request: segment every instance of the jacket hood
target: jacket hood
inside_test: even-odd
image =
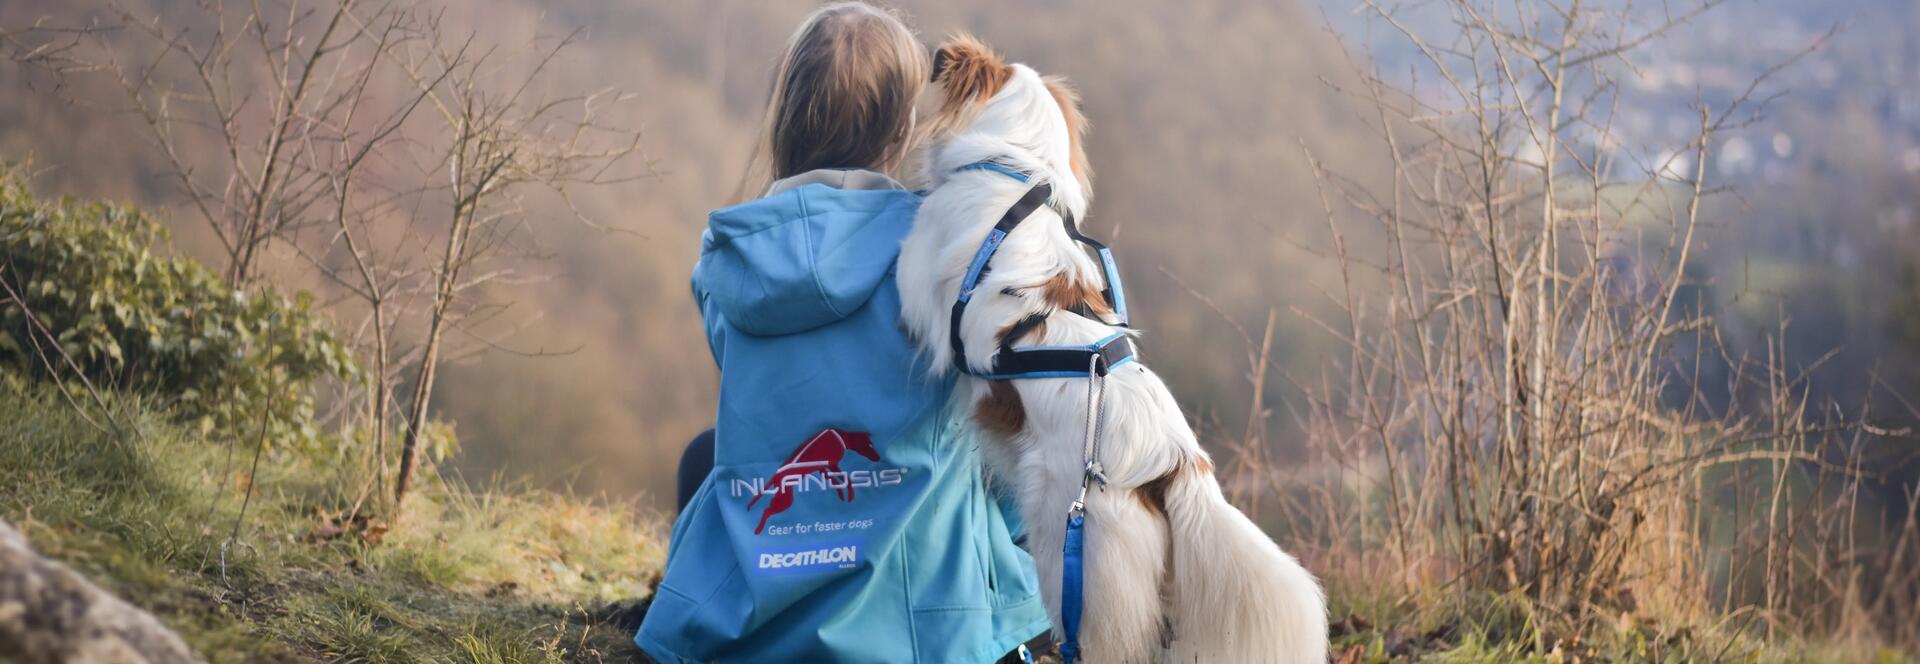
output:
[[[746,333],[766,336],[798,333],[837,321],[860,309],[888,278],[921,199],[916,194],[898,189],[843,189],[813,182],[779,191],[767,197],[712,212],[703,239],[702,254],[692,277],[696,298],[710,300],[733,326]]]

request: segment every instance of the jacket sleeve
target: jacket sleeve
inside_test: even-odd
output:
[[[725,333],[724,317],[710,301],[710,290],[703,287],[698,279],[690,279],[690,288],[697,309],[701,317],[703,326],[716,367],[721,366],[724,355]],[[713,242],[711,230],[702,233],[701,261],[705,261]],[[695,274],[700,274],[696,265]]]

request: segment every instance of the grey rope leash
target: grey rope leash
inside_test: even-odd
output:
[[[1086,498],[1091,485],[1097,482],[1103,490],[1108,482],[1099,459],[1104,421],[1099,415],[1104,403],[1105,383],[1106,377],[1096,370],[1104,358],[1096,354],[1089,358],[1087,401],[1088,418],[1085,429],[1086,437],[1083,446],[1083,474],[1079,494],[1072,507],[1074,512],[1083,512]]]

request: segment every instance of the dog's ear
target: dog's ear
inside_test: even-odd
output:
[[[1084,147],[1084,137],[1088,124],[1080,110],[1080,99],[1078,94],[1064,78],[1053,76],[1045,78],[1045,85],[1062,112],[1069,135],[1070,149],[1070,168],[1074,176],[1079,182],[1085,196],[1091,197],[1091,182],[1093,175]]]
[[[942,111],[953,110],[989,99],[1003,87],[1013,74],[1011,65],[984,43],[969,35],[962,33],[949,38],[936,50],[933,60],[933,82],[940,84],[944,91]]]
[[[931,75],[931,82],[938,83],[942,81],[944,72],[947,65],[952,57],[949,50],[943,46],[935,51],[932,58]]]

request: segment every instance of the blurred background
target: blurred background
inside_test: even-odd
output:
[[[1251,390],[1241,326],[1256,335],[1275,311],[1274,365],[1297,377],[1316,376],[1336,340],[1297,312],[1326,312],[1336,267],[1305,149],[1356,181],[1382,182],[1390,164],[1368,105],[1339,90],[1367,68],[1444,98],[1436,80],[1419,83],[1422,55],[1373,11],[1349,1],[1115,3],[1077,2],[896,3],[928,41],[965,29],[1042,71],[1067,76],[1080,88],[1093,129],[1088,147],[1097,174],[1094,224],[1118,248],[1158,365],[1192,416],[1203,422],[1243,420]],[[556,223],[540,234],[545,280],[517,290],[504,346],[541,355],[489,352],[448,366],[432,403],[455,426],[463,449],[452,464],[473,480],[501,473],[619,495],[667,496],[679,447],[711,420],[716,377],[686,288],[706,210],[732,201],[756,137],[773,61],[809,3],[477,0],[448,6],[448,20],[501,44],[524,44],[585,29],[546,76],[556,88],[621,88],[638,96],[617,111],[643,131],[642,148],[657,177],[582,193],[585,214],[624,233]],[[1713,199],[1693,280],[1713,289],[1725,335],[1744,344],[1790,320],[1785,352],[1808,363],[1834,350],[1813,388],[1842,402],[1859,402],[1869,373],[1910,390],[1920,379],[1920,241],[1914,185],[1920,173],[1920,8],[1898,0],[1758,0],[1718,6],[1632,57],[1631,103],[1619,113],[1616,135],[1644,154],[1681,150],[1698,125],[1692,104],[1729,100],[1760,73],[1839,26],[1832,41],[1768,82],[1769,103],[1754,121],[1720,136],[1708,171],[1733,194]],[[45,193],[116,199],[164,209],[179,204],[136,123],[110,109],[79,108],[53,95],[28,93],[18,70],[0,70],[0,154],[43,168],[34,185]],[[72,19],[103,10],[88,3],[23,0],[0,6],[0,19],[13,26],[44,16]],[[1453,29],[1448,12],[1433,3],[1405,2],[1389,8],[1411,30],[1440,37]],[[210,241],[195,224],[178,223],[175,240],[188,254],[207,255]],[[1285,388],[1265,393],[1278,430],[1293,426]],[[135,14],[165,16],[187,4],[147,0],[124,3]],[[1288,454],[1288,436],[1276,435],[1277,454]]]

